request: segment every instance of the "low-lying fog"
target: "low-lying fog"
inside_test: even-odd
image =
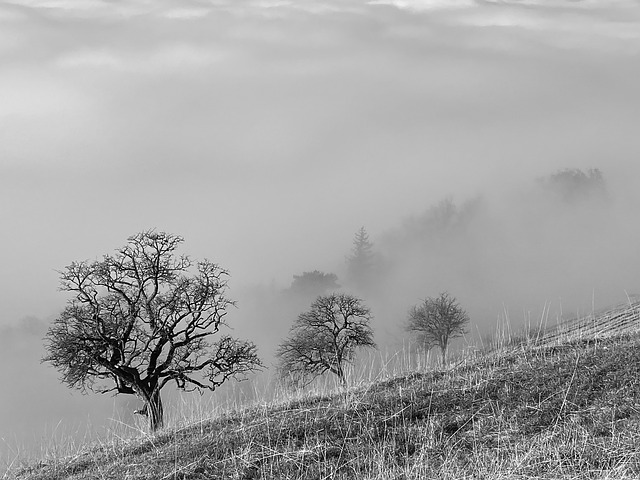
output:
[[[71,392],[57,381],[57,372],[39,363],[46,326],[64,306],[67,297],[58,291],[58,271],[74,260],[94,259],[123,245],[129,235],[152,227],[185,236],[184,253],[212,259],[231,271],[230,294],[239,304],[229,317],[234,335],[255,341],[267,366],[295,316],[308,306],[317,292],[291,289],[294,276],[317,270],[335,274],[342,289],[359,294],[374,313],[376,340],[383,350],[399,348],[408,338],[403,329],[408,307],[446,290],[456,297],[471,316],[471,333],[457,344],[476,343],[508,318],[513,329],[538,320],[549,305],[548,322],[591,312],[640,292],[638,207],[640,96],[640,5],[631,1],[553,2],[432,1],[160,1],[10,0],[0,5],[0,217],[3,234],[0,255],[3,307],[0,322],[0,462],[24,454],[38,454],[62,432],[79,441],[107,427],[129,429],[132,400]],[[348,276],[347,261],[355,234],[364,226],[374,247],[371,267],[360,280]]]

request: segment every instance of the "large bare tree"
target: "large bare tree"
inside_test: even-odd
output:
[[[345,363],[353,361],[357,347],[375,347],[372,330],[370,324],[372,317],[369,309],[362,304],[361,300],[351,295],[334,293],[330,295],[320,296],[313,303],[310,310],[299,315],[291,329],[289,337],[279,346],[277,353],[280,362],[279,367],[281,377],[298,382],[307,382],[327,371],[336,375],[342,384],[346,385],[346,378],[344,369]]]
[[[221,334],[228,308],[234,303],[226,297],[228,271],[207,260],[197,262],[175,252],[184,240],[179,236],[151,230],[131,236],[124,247],[98,261],[73,262],[61,274],[61,290],[74,294],[66,307],[48,330],[45,340],[48,355],[42,360],[50,363],[62,373],[61,380],[70,387],[103,393],[134,394],[145,403],[139,412],[148,416],[151,430],[155,431],[163,426],[163,410],[160,392],[169,382],[175,382],[178,388],[187,391],[208,389],[213,390],[230,378],[250,372],[260,367],[255,344]]]
[[[445,365],[447,348],[451,339],[462,336],[465,332],[465,326],[469,321],[469,316],[461,307],[455,298],[445,292],[434,298],[427,298],[422,304],[412,307],[409,313],[409,319],[407,330],[418,334],[418,343],[427,350],[436,346],[440,348],[443,366]]]

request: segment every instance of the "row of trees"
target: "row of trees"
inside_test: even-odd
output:
[[[376,348],[371,325],[372,316],[370,310],[355,296],[342,293],[334,293],[329,295],[319,296],[311,306],[310,310],[299,315],[291,328],[289,337],[280,345],[277,354],[279,361],[279,372],[282,377],[296,384],[304,384],[327,372],[335,374],[343,385],[346,385],[345,364],[352,362],[358,348]],[[415,334],[418,344],[427,351],[436,346],[440,349],[442,363],[445,364],[449,342],[465,333],[465,326],[469,320],[468,314],[463,310],[455,298],[445,292],[434,298],[427,298],[422,303],[411,308],[406,329]]]
[[[61,372],[63,383],[83,391],[136,395],[145,405],[138,413],[148,416],[151,431],[157,430],[163,426],[162,388],[171,383],[183,391],[214,390],[230,378],[240,379],[262,367],[255,344],[223,334],[228,309],[235,304],[226,296],[228,272],[209,260],[197,261],[176,253],[183,237],[162,232],[146,231],[130,237],[127,244],[113,255],[104,255],[102,260],[74,262],[60,273],[62,290],[73,294],[66,307],[48,330],[44,341],[48,354],[43,358]],[[326,372],[334,374],[345,385],[345,365],[354,360],[357,348],[375,348],[370,311],[359,298],[342,292],[318,296],[309,310],[299,315],[292,327],[288,338],[278,347],[279,370],[282,376],[296,382],[306,382]],[[438,298],[430,298],[410,310],[407,329],[417,334],[418,343],[427,349],[438,346],[445,361],[449,340],[462,334],[469,319],[453,297],[444,292]],[[327,286],[335,287],[335,275],[316,272]],[[366,231],[361,229],[360,245],[367,245]],[[365,265],[366,257],[356,257],[355,265]]]
[[[255,344],[223,334],[227,311],[234,303],[226,297],[228,271],[207,260],[197,262],[176,253],[183,240],[180,236],[148,230],[129,238],[128,244],[114,254],[93,262],[74,262],[61,272],[61,289],[74,295],[49,330],[45,339],[48,355],[43,359],[61,371],[63,383],[78,389],[136,395],[145,403],[141,412],[149,417],[152,430],[162,427],[163,412],[160,392],[169,382],[184,390],[213,390],[232,377],[240,378],[262,367]],[[370,311],[358,298],[345,294],[324,294],[338,289],[336,275],[314,271],[295,277],[291,291],[310,298],[315,289],[322,291],[309,310],[299,315],[286,339],[279,347],[280,370],[285,377],[307,379],[330,371],[344,383],[344,365],[354,359],[356,348],[374,348]],[[453,297],[445,293],[410,309],[407,329],[417,334],[418,343],[426,348],[439,347],[444,361],[449,341],[462,333],[468,317]],[[402,230],[408,238],[396,239],[398,251],[412,245],[412,239],[423,248],[431,248],[432,242],[423,241],[438,233],[462,230],[476,214],[477,202],[458,208],[449,199],[408,222]],[[551,193],[569,203],[607,199],[607,189],[602,173],[595,168],[586,172],[575,169],[560,171],[539,180],[545,194]],[[386,277],[378,274],[380,259],[373,253],[373,245],[364,227],[355,234],[352,252],[347,258],[347,284],[359,291],[371,291],[375,279]]]
[[[581,210],[593,217],[598,213],[594,207],[605,207],[610,204],[611,193],[603,172],[597,168],[585,169],[572,168],[559,170],[539,178],[528,188],[523,189],[517,198],[502,199],[509,203],[503,212],[495,212],[482,195],[457,204],[450,196],[430,206],[420,213],[403,219],[402,224],[387,231],[374,250],[372,241],[363,226],[355,235],[352,249],[346,260],[345,284],[359,293],[375,294],[387,289],[387,280],[395,269],[402,269],[404,258],[413,264],[420,259],[444,258],[450,249],[463,242],[467,250],[482,247],[482,240],[486,234],[485,228],[500,228],[494,222],[504,222],[504,228],[516,225],[520,215],[529,217],[533,213],[544,215],[551,220],[560,218],[546,209],[551,207],[553,213],[565,211],[571,214]],[[455,251],[447,262],[462,261],[467,253],[463,251]],[[518,215],[517,219],[509,218],[513,214]]]

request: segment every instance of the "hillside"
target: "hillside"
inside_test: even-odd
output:
[[[92,447],[69,458],[51,458],[13,473],[17,479],[272,479],[323,479],[338,478],[389,479],[516,479],[520,478],[569,479],[640,479],[640,332],[638,328],[638,304],[626,305],[522,341],[491,352],[468,356],[449,369],[419,372],[335,394],[311,396],[283,403],[249,408],[145,438]]]

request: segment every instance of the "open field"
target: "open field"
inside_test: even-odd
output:
[[[546,332],[534,329],[492,351],[467,354],[446,369],[422,370],[376,382],[362,382],[348,390],[292,394],[289,399],[223,413],[213,418],[200,418],[155,435],[84,447],[65,457],[53,456],[11,473],[18,479],[256,479],[260,478],[305,479],[355,478],[370,479],[531,479],[640,479],[640,333],[638,317],[639,303],[631,303],[587,318],[570,322]]]

